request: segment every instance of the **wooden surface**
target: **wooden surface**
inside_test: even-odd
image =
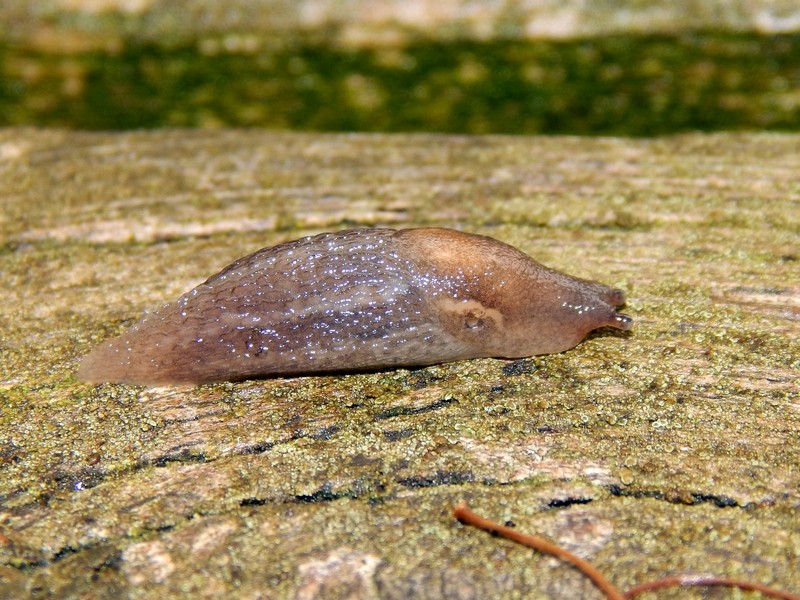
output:
[[[755,580],[800,593],[800,243],[800,135],[695,135],[655,140],[287,134],[241,131],[98,134],[26,130],[0,130],[0,324],[0,597],[162,597],[166,595],[257,598],[591,598],[599,595],[576,571],[554,560],[457,524],[450,511],[462,499],[487,517],[541,534],[597,564],[621,588],[675,572],[701,572]],[[79,357],[243,254],[301,235],[361,225],[415,226],[444,225],[497,237],[562,270],[624,288],[635,324],[632,334],[602,331],[567,353],[512,362],[489,359],[381,373],[255,381],[187,388],[86,385],[73,379]],[[720,590],[661,592],[659,598],[730,597]]]
[[[617,0],[588,4],[581,0],[535,0],[508,3],[491,0],[417,0],[410,2],[377,2],[366,0],[201,0],[179,3],[151,0],[4,0],[0,5],[0,40],[56,52],[80,52],[89,49],[118,50],[121,44],[137,41],[169,46],[183,41],[207,38],[200,51],[212,56],[222,50],[249,53],[256,48],[290,42],[300,36],[351,47],[398,46],[417,39],[451,40],[504,38],[527,39],[563,39],[620,34],[654,35],[703,30],[740,32],[753,31],[763,34],[789,33],[798,31],[798,5],[792,0],[750,0],[746,5],[725,0],[707,0],[700,4],[691,0]]]

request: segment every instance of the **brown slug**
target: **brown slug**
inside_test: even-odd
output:
[[[563,351],[575,346],[591,331],[604,325],[629,331],[633,320],[615,309],[624,303],[624,292],[549,269],[513,247],[492,238],[439,228],[411,229],[358,229],[317,235],[263,249],[239,259],[172,303],[149,315],[126,332],[93,350],[81,363],[77,377],[88,382],[123,382],[141,384],[198,383],[270,376],[381,369],[402,366],[419,366],[478,357],[516,358]]]

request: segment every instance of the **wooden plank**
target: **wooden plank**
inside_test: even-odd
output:
[[[112,134],[8,129],[0,131],[0,268],[5,283],[0,290],[0,597],[43,595],[161,597],[168,595],[317,598],[591,597],[595,590],[571,568],[457,524],[449,512],[462,499],[487,516],[546,536],[598,565],[620,587],[687,570],[744,578],[799,592],[800,418],[800,266],[800,136],[758,134],[689,135],[653,140],[567,138],[325,135],[247,131],[170,131]],[[489,359],[380,373],[267,380],[186,388],[85,385],[73,377],[80,356],[237,258],[266,245],[320,231],[363,225],[411,226],[424,224],[455,227],[505,240],[555,268],[624,288],[635,324],[632,334],[602,331],[567,353],[513,362]],[[701,592],[683,592],[673,597],[701,598]]]

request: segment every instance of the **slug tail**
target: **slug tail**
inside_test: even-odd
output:
[[[165,367],[162,358],[146,346],[139,344],[139,335],[129,332],[123,336],[109,340],[91,351],[80,364],[77,374],[79,380],[94,384],[105,383],[122,383],[140,385],[156,385],[174,383],[186,383],[186,378],[176,375],[173,370]]]
[[[82,359],[77,372],[77,378],[82,381],[95,384],[106,382],[127,382],[132,383],[129,371],[129,360],[127,348],[121,347],[120,339],[115,339],[97,347]]]

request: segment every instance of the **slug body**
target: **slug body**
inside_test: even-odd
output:
[[[624,292],[549,269],[511,246],[491,238],[438,228],[403,229],[361,229],[322,234],[266,248],[236,261],[182,297],[150,315],[122,335],[94,349],[82,362],[77,376],[89,382],[123,382],[143,384],[198,383],[268,376],[379,369],[401,366],[419,366],[478,357],[514,358],[564,351],[578,344],[591,330],[605,326],[629,330],[633,320],[615,310],[624,303]]]

